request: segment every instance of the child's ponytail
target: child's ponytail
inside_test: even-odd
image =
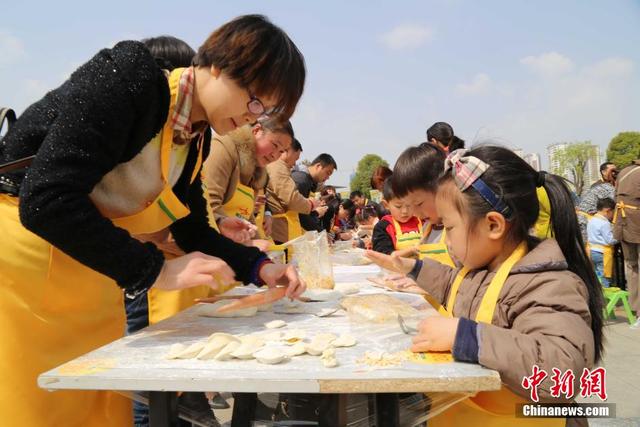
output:
[[[576,274],[583,280],[587,287],[589,295],[589,306],[592,319],[592,329],[594,334],[595,354],[596,362],[600,359],[603,347],[602,326],[603,322],[602,313],[603,299],[602,290],[591,263],[588,257],[578,224],[572,197],[563,178],[543,172],[537,172],[537,183],[542,185],[547,193],[551,204],[551,224],[553,228],[554,236],[567,262],[569,270]]]

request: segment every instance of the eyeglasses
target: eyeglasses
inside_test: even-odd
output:
[[[252,114],[258,116],[269,116],[273,113],[274,109],[267,111],[262,102],[258,97],[253,94],[248,90],[248,93],[250,100],[247,104],[247,110]]]

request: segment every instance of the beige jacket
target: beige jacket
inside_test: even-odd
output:
[[[584,367],[591,368],[594,363],[594,342],[591,326],[591,317],[588,305],[588,292],[586,286],[578,276],[567,270],[567,263],[555,239],[546,239],[524,256],[513,268],[500,293],[491,325],[482,323],[478,324],[479,363],[500,373],[503,384],[520,396],[529,398],[529,390],[525,390],[521,385],[523,377],[532,375],[532,366],[537,365],[549,374],[538,389],[541,401],[563,402],[550,396],[552,368],[557,368],[564,372],[570,368],[576,377],[575,390],[579,391],[579,380]],[[468,318],[474,320],[483,296],[495,272],[480,270],[469,272],[460,285],[454,308],[454,316]],[[425,258],[417,280],[418,284],[442,303],[447,301],[450,289],[458,270]]]
[[[616,193],[616,202],[622,202],[627,205],[634,206],[639,209],[625,208],[625,217],[618,211],[613,231],[616,240],[623,241],[630,243],[640,243],[640,160],[636,160],[632,165],[625,168],[620,172],[617,178]]]
[[[267,179],[266,169],[257,166],[255,155],[255,141],[252,131],[252,127],[247,125],[240,128],[224,136],[217,136],[213,138],[210,153],[203,166],[203,182],[205,189],[205,194],[212,213],[216,220],[223,216],[222,206],[232,198],[235,192],[238,182],[253,188],[256,193],[265,188]]]
[[[311,202],[298,191],[296,185],[291,176],[291,171],[288,165],[281,159],[266,166],[268,176],[267,193],[267,206],[273,215],[283,214],[290,211],[306,214],[310,214],[312,207]],[[286,219],[274,217],[272,227],[272,238],[276,241],[285,243],[288,239],[288,228]]]

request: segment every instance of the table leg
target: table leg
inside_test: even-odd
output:
[[[254,420],[257,402],[257,393],[233,393],[234,400],[233,405],[233,410],[232,414],[231,427],[249,427]]]
[[[375,396],[376,422],[376,427],[395,426],[399,425],[400,418],[399,413],[399,398],[397,393],[377,393]]]
[[[161,392],[153,391],[149,393],[149,427],[179,427],[179,422],[177,404],[177,392]]]

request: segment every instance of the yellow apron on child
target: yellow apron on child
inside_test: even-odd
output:
[[[121,337],[125,328],[125,315],[123,307],[123,293],[113,280],[83,265],[23,227],[19,219],[19,199],[0,194],[0,228],[4,237],[0,260],[0,372],[2,379],[0,390],[0,410],[7,425],[32,426],[124,426],[132,424],[132,413],[129,399],[108,391],[57,391],[53,393],[38,388],[36,379],[39,374]],[[141,212],[127,217],[112,219],[114,223],[134,235],[161,231],[174,221],[188,214],[188,210],[175,196],[167,183],[157,198]],[[172,129],[165,125],[161,158],[163,178],[168,176],[168,157],[171,147]],[[181,73],[173,72],[171,80],[177,82]]]
[[[443,230],[439,241],[434,243],[423,243],[418,246],[419,252],[419,259],[422,260],[427,258],[448,266],[454,268],[455,264],[448,252],[448,248],[446,244],[446,231]],[[425,295],[425,298],[429,304],[437,310],[440,314],[445,315],[447,310],[434,298],[430,295]],[[432,225],[428,224],[425,229],[423,235],[422,240],[425,240],[432,230]]]
[[[424,243],[419,245],[419,259],[423,259],[428,258],[454,268],[455,264],[449,254],[447,245],[446,244],[446,231],[443,230],[439,241],[435,243]],[[423,241],[431,233],[432,225],[428,223],[423,236]]]
[[[614,247],[612,246],[595,244],[589,243],[587,246],[587,254],[590,256],[591,249],[595,248],[599,249],[603,255],[603,272],[605,277],[609,279],[613,277],[614,253]]]
[[[503,386],[499,391],[491,392],[481,392],[465,400],[430,420],[428,425],[435,427],[475,426],[506,427],[519,426],[528,427],[563,427],[567,420],[563,418],[515,418],[516,404],[529,402],[527,400],[517,395]],[[475,319],[478,322],[491,324],[498,298],[511,269],[527,253],[526,242],[522,242],[497,271],[483,297]],[[453,318],[453,309],[458,290],[462,282],[469,270],[464,266],[456,277],[451,289],[447,305],[448,315]]]
[[[392,219],[396,235],[395,250],[399,250],[413,248],[419,245],[420,241],[422,237],[421,234],[422,224],[420,220],[418,220],[418,230],[407,232],[402,231],[400,223],[394,219]]]

